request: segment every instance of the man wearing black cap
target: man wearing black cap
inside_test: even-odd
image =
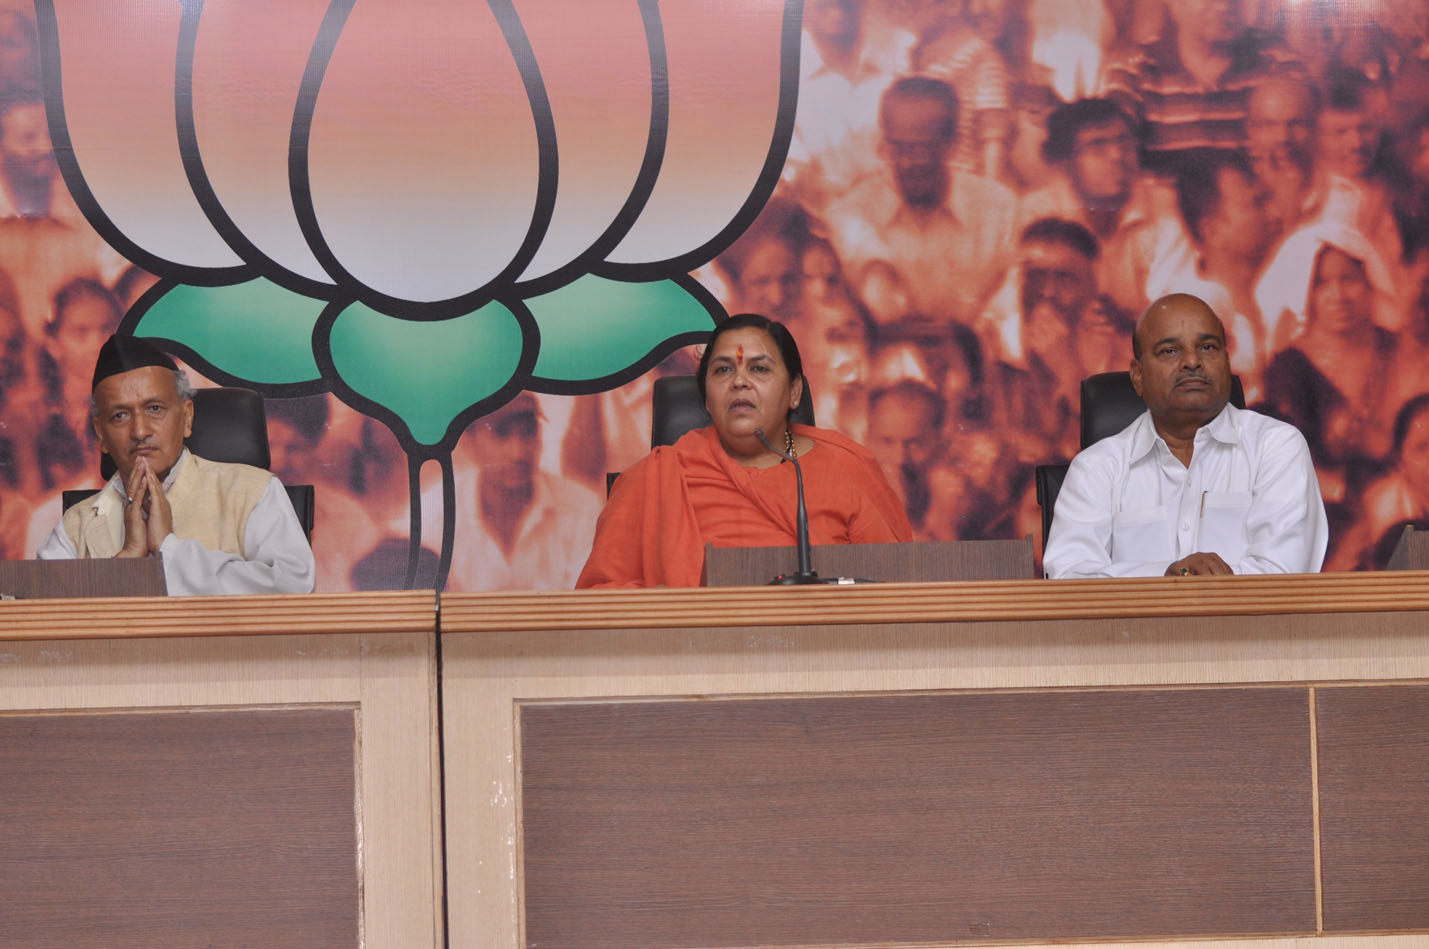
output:
[[[61,522],[37,552],[41,559],[162,556],[168,591],[172,594],[247,594],[313,591],[315,572],[314,557],[282,486],[269,472],[250,466],[212,462],[189,453],[184,444],[193,422],[192,387],[170,358],[142,341],[115,335],[103,344],[92,381],[92,422],[103,451],[113,458],[118,471],[101,492],[66,510]]]

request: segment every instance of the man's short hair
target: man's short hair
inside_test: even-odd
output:
[[[949,83],[936,78],[925,76],[907,76],[896,81],[885,91],[880,102],[879,115],[880,129],[885,123],[885,119],[890,103],[897,99],[925,99],[943,104],[948,118],[945,128],[940,131],[940,137],[948,142],[956,138],[959,110],[958,94]]]
[[[302,437],[308,445],[316,445],[327,430],[330,412],[327,396],[310,396],[298,398],[281,398],[264,400],[265,418],[270,422],[278,420],[287,424]]]
[[[946,407],[944,400],[938,392],[926,383],[912,378],[904,378],[875,389],[869,394],[868,409],[871,416],[880,402],[888,396],[897,395],[924,399],[931,409],[932,417],[928,424],[929,438],[935,438],[943,423]]]
[[[1042,146],[1043,159],[1052,165],[1069,161],[1074,152],[1077,133],[1086,128],[1100,126],[1116,121],[1122,121],[1134,136],[1137,130],[1134,120],[1112,100],[1104,98],[1088,98],[1061,105],[1050,114],[1047,121],[1047,137]]]
[[[1188,154],[1178,170],[1176,181],[1177,202],[1187,231],[1198,243],[1204,240],[1203,222],[1217,209],[1221,199],[1220,174],[1226,170],[1238,171],[1251,181],[1255,180],[1254,170],[1247,156],[1238,149],[1196,149],[1193,154]]]
[[[1099,244],[1095,235],[1086,227],[1076,222],[1060,218],[1047,217],[1036,220],[1024,229],[1019,238],[1019,244],[1038,243],[1055,243],[1069,248],[1090,261],[1095,261],[1099,254]]]

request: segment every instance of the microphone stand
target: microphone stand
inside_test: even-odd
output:
[[[821,578],[811,568],[811,547],[808,530],[808,519],[801,468],[796,457],[773,445],[767,438],[761,429],[756,429],[755,434],[766,448],[793,464],[796,473],[797,501],[796,521],[797,527],[798,570],[794,575],[782,574],[770,581],[770,585],[799,585],[826,584],[832,581]]]

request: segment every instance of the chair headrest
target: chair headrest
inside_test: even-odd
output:
[[[1080,392],[1081,447],[1085,448],[1104,438],[1121,432],[1146,410],[1146,406],[1132,385],[1129,372],[1109,372],[1090,376],[1082,381]],[[1238,408],[1245,408],[1244,391],[1239,377],[1233,375],[1230,399],[1231,404]]]

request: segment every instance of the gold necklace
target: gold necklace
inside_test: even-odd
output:
[[[786,451],[792,458],[797,456],[794,438],[790,430],[786,427],[785,438],[785,445]]]

